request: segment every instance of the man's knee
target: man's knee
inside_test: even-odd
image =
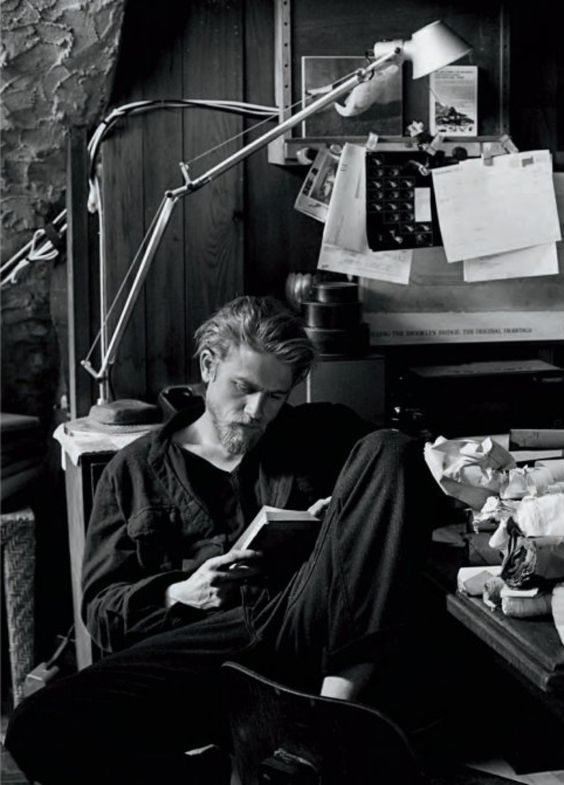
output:
[[[413,439],[398,431],[393,429],[380,429],[369,433],[363,437],[358,441],[353,449],[353,454],[368,459],[383,459],[387,461],[400,463],[409,455],[413,448],[414,443]]]

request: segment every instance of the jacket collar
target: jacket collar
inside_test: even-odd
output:
[[[184,409],[175,414],[158,430],[154,432],[154,437],[148,455],[148,462],[152,470],[175,502],[181,506],[186,502],[185,489],[172,470],[167,455],[171,439],[174,433],[198,419],[205,410],[204,400],[196,395],[193,401]],[[259,480],[263,497],[271,499],[270,503],[283,508],[289,497],[293,481],[287,473],[264,471],[263,461],[265,448],[267,454],[276,449],[275,444],[277,440],[274,434],[282,426],[282,422],[293,408],[285,405],[276,419],[269,427],[259,442],[245,458],[246,462],[258,462]],[[274,444],[271,442],[274,435]]]

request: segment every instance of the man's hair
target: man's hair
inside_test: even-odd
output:
[[[208,350],[219,359],[224,359],[231,347],[246,346],[257,352],[273,354],[281,362],[291,367],[293,383],[297,383],[306,377],[315,359],[316,354],[314,346],[306,334],[302,320],[280,302],[272,297],[241,296],[223,306],[197,329],[195,333],[196,350],[195,356],[199,357],[204,350]]]

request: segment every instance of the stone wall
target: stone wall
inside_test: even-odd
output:
[[[2,46],[0,60],[2,85],[2,264],[31,239],[34,231],[53,219],[64,207],[66,147],[66,129],[73,124],[92,128],[103,114],[107,103],[117,54],[125,0],[2,0]],[[53,263],[39,262],[28,266],[19,276],[16,284],[5,287],[2,292],[2,410],[38,415],[47,428],[65,385],[58,337],[53,318],[53,310],[64,318],[64,267],[53,270]]]
[[[116,61],[125,0],[2,0],[2,47],[0,57],[2,84],[2,264],[30,240],[34,232],[49,222],[65,207],[66,162],[66,128],[76,125],[92,129],[105,111]],[[66,268],[64,254],[56,262],[31,263],[19,275],[16,283],[2,288],[2,411],[39,416],[43,427],[45,454],[43,477],[21,501],[33,506],[36,516],[36,660],[40,661],[52,655],[58,635],[66,632],[72,619],[64,482],[58,446],[51,436],[55,426],[68,415],[59,405],[66,388]],[[2,663],[6,662],[6,644],[2,645]],[[21,504],[20,500],[9,500],[5,504]]]

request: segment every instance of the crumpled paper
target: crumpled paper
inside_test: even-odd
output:
[[[552,483],[552,477],[550,472],[547,468],[541,467],[535,467],[531,468],[527,466],[508,470],[506,481],[502,483],[500,490],[500,498],[505,499],[521,499],[527,496],[539,496],[547,492]]]
[[[445,493],[458,499],[475,510],[480,510],[491,495],[499,495],[501,489],[507,482],[507,470],[515,468],[515,461],[509,452],[491,438],[473,439],[468,438],[450,439],[439,437],[432,443],[426,443],[424,450],[425,460],[434,478]]]
[[[523,534],[528,537],[545,536],[564,536],[564,493],[556,493],[543,496],[533,496],[524,498],[519,505],[513,517]]]
[[[489,547],[500,550],[505,550],[510,544],[510,533],[507,526],[510,521],[516,533],[529,538],[551,536],[564,537],[564,493],[548,493],[543,496],[529,496],[517,502],[513,513],[506,517],[499,516],[499,525],[489,540]],[[492,506],[491,498],[484,507],[478,517],[489,511]],[[506,501],[500,504],[506,505],[511,502]]]
[[[560,536],[524,537],[518,536],[512,544],[502,564],[501,577],[510,588],[522,589],[542,585],[547,581],[564,581],[564,537]]]
[[[520,503],[519,501],[511,499],[501,499],[496,496],[489,496],[480,511],[472,511],[471,523],[474,531],[495,531],[501,523],[506,524],[509,519],[514,515]]]

